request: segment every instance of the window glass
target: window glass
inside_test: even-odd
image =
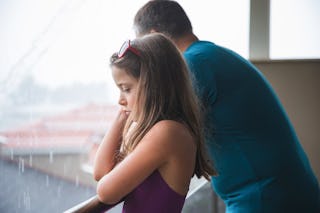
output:
[[[273,0],[271,3],[270,35],[270,57],[273,59],[286,59],[309,58],[320,58],[320,30],[319,26],[320,14],[320,1],[316,0]]]
[[[2,176],[0,180],[0,212],[41,212],[45,209],[52,209],[56,212],[61,212],[95,194],[95,182],[92,177],[92,165],[94,154],[104,134],[107,130],[117,110],[118,89],[114,86],[109,67],[109,58],[113,52],[119,49],[123,41],[134,37],[132,26],[134,14],[147,0],[123,1],[111,1],[95,0],[89,1],[69,0],[17,0],[15,1],[0,1],[0,129],[0,172]],[[185,9],[193,24],[194,30],[200,39],[209,40],[234,50],[247,58],[248,52],[248,34],[249,0],[206,1],[204,0],[194,1],[180,0],[181,4]]]
[[[43,212],[43,208],[50,212],[61,212],[87,199],[95,194],[95,182],[92,177],[92,163],[95,149],[109,127],[111,121],[117,109],[116,104],[118,92],[112,81],[109,66],[109,58],[113,52],[118,50],[124,40],[132,37],[132,21],[134,13],[146,1],[99,1],[32,0],[26,1],[0,1],[0,4],[0,113],[0,186],[1,190],[0,195],[0,212]]]
[[[180,3],[184,7],[192,22],[195,34],[202,40],[208,40],[231,49],[235,51],[247,59],[249,55],[249,24],[250,0],[227,0],[223,1],[217,0],[210,0],[212,1],[204,0],[193,1],[185,0],[181,0]]]

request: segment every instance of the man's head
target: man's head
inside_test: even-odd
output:
[[[184,10],[177,2],[169,0],[151,0],[142,7],[137,13],[134,19],[134,29],[137,37],[139,37],[152,32],[160,32],[164,34],[173,39],[177,39],[188,34],[192,33],[192,26],[190,21],[187,15]]]

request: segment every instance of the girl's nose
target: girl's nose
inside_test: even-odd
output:
[[[125,106],[126,105],[126,101],[121,95],[118,101],[118,104],[122,106]]]

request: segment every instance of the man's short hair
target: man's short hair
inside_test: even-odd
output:
[[[134,21],[134,26],[136,35],[141,36],[150,33],[151,30],[162,33],[174,39],[182,36],[189,33],[192,33],[192,26],[190,21],[187,15],[184,10],[177,2],[169,0],[152,0],[147,3],[141,8],[139,10],[135,16]]]

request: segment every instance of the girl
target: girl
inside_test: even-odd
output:
[[[114,54],[110,59],[113,79],[120,91],[119,103],[121,108],[116,119],[98,149],[94,165],[94,177],[98,181],[97,190],[98,197],[101,202],[108,204],[114,204],[124,200],[123,212],[154,212],[167,212],[172,213],[181,212],[189,186],[190,181],[194,174],[199,177],[203,176],[209,179],[215,172],[205,153],[203,130],[201,124],[201,118],[197,100],[193,90],[186,65],[175,45],[165,36],[157,32],[135,40],[125,42],[118,53]]]

